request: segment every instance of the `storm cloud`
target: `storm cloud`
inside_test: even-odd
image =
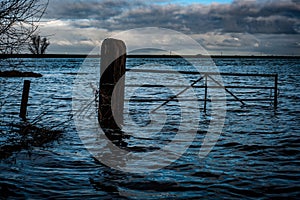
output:
[[[209,35],[213,35],[220,39],[223,35],[223,40],[216,39],[215,41],[202,41],[208,46],[213,44],[225,47],[231,46],[235,48],[241,45],[242,37],[237,37],[234,35],[248,34],[259,35],[260,40],[267,39],[261,35],[272,35],[272,40],[276,35],[281,38],[287,35],[294,35],[290,42],[294,45],[299,36],[300,30],[300,4],[295,0],[236,0],[229,4],[219,4],[215,3],[211,4],[177,4],[170,1],[149,1],[133,0],[129,1],[123,0],[116,0],[112,1],[104,0],[67,0],[63,1],[57,0],[52,0],[45,16],[45,20],[62,21],[67,24],[69,29],[78,30],[100,30],[107,33],[126,30],[134,28],[153,27],[160,27],[167,28],[185,33],[191,35]],[[254,47],[261,45],[264,41],[253,42]],[[87,36],[86,40],[93,40],[93,38]]]
[[[119,30],[125,30],[129,28],[138,28],[148,26],[155,26],[168,28],[191,33],[201,33],[214,31],[231,32],[265,33],[278,34],[286,33],[287,34],[296,34],[300,32],[300,4],[295,1],[282,0],[266,1],[235,1],[231,4],[214,4],[210,5],[194,4],[189,5],[171,4],[164,4],[146,3],[138,0],[130,1],[121,0],[109,1],[82,0],[78,1],[73,0],[61,1],[54,0],[46,15],[48,18],[68,20],[74,21],[74,26],[81,26],[76,20],[89,20],[89,23],[84,22],[83,27],[95,27],[110,30],[108,31]]]

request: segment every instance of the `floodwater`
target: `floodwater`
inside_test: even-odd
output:
[[[97,147],[90,145],[101,144],[102,139],[93,144],[94,127],[75,117],[81,107],[88,108],[91,115],[96,113],[96,103],[93,99],[99,81],[99,60],[95,59],[56,59],[18,59],[0,60],[1,71],[9,69],[42,73],[43,78],[25,78],[31,80],[30,94],[27,119],[37,125],[63,131],[59,139],[40,146],[30,146],[19,151],[14,151],[8,156],[0,160],[0,198],[40,199],[44,198],[61,199],[268,199],[296,199],[300,197],[300,74],[300,59],[219,58],[214,60],[219,72],[235,73],[278,74],[278,108],[274,109],[273,100],[257,101],[245,101],[246,105],[242,107],[239,101],[226,101],[226,111],[221,135],[209,154],[203,158],[199,158],[199,151],[204,141],[210,122],[214,119],[212,102],[207,102],[207,113],[204,114],[204,101],[187,101],[194,93],[198,99],[204,99],[204,88],[199,88],[182,94],[183,98],[172,101],[161,107],[156,114],[148,114],[165,101],[157,102],[134,101],[134,99],[166,99],[182,90],[199,78],[199,75],[185,75],[178,78],[178,74],[162,74],[140,73],[130,71],[126,72],[126,83],[123,131],[129,136],[123,139],[128,149],[135,150],[141,148],[151,152],[169,145],[179,131],[188,132],[197,128],[192,142],[179,158],[160,169],[143,173],[135,173],[132,167],[130,172],[103,164],[90,150]],[[4,78],[0,77],[0,146],[19,140],[21,136],[11,131],[12,125],[21,122],[18,116],[24,78]],[[126,68],[159,69],[194,71],[197,70],[179,58],[128,58]],[[263,86],[272,87],[275,83],[273,77],[240,77],[222,76],[223,85],[248,86]],[[259,89],[227,88],[231,92],[242,99],[273,99],[274,90]],[[77,97],[88,98],[79,107],[74,101]],[[194,65],[209,63],[210,62],[192,59],[188,61]],[[165,87],[149,88],[143,86],[154,83]],[[226,100],[234,99],[226,90]],[[148,162],[150,167],[156,166],[156,161]],[[209,95],[219,93],[209,89]],[[183,86],[176,88],[167,88],[171,85]],[[199,68],[206,71],[210,68]],[[204,84],[202,79],[198,85]],[[89,101],[91,105],[84,107]],[[157,162],[162,162],[163,156]]]

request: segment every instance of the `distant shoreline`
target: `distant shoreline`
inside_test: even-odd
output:
[[[182,57],[187,58],[254,58],[273,59],[271,58],[280,59],[300,59],[300,55],[296,56],[278,55],[263,55],[259,56],[255,55],[248,55],[250,56],[244,55],[209,55],[211,56],[203,55],[181,55],[183,56],[175,55],[127,55],[128,58],[178,58]],[[85,57],[97,58],[101,57],[100,55],[96,55],[78,54],[45,54],[41,55],[29,54],[0,54],[0,59],[11,58],[87,58]]]

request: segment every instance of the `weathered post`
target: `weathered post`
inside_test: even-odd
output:
[[[99,101],[98,120],[102,128],[115,129],[120,130],[119,126],[123,124],[123,118],[124,96],[125,75],[126,55],[126,47],[123,41],[110,38],[103,40],[101,48],[101,59],[100,82]]]
[[[21,105],[20,110],[20,114],[19,116],[24,120],[26,120],[27,107],[29,94],[30,86],[30,81],[28,80],[24,80],[23,90],[22,97]]]
[[[277,108],[278,100],[278,92],[277,94],[278,90],[278,74],[275,75],[275,79],[274,94],[274,108],[276,109]]]
[[[207,107],[206,109],[207,105],[207,74],[205,74],[205,90],[204,103],[204,112],[206,115],[206,111]]]

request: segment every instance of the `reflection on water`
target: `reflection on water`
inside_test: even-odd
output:
[[[9,158],[0,160],[0,191],[1,197],[30,198],[36,199],[43,198],[60,198],[117,199],[183,199],[250,198],[255,199],[259,198],[270,199],[277,197],[288,197],[296,199],[300,194],[299,190],[300,126],[299,104],[300,94],[300,60],[273,59],[216,59],[215,61],[221,72],[258,73],[279,73],[279,106],[276,111],[268,102],[261,103],[250,102],[243,108],[236,102],[227,102],[227,114],[223,132],[217,144],[206,158],[199,160],[198,153],[212,116],[200,113],[197,136],[192,144],[181,158],[165,168],[145,174],[135,174],[118,171],[103,165],[88,152],[79,137],[73,121],[69,120],[72,116],[72,95],[73,83],[84,59],[25,59],[15,68],[24,71],[33,71],[43,74],[42,78],[31,78],[31,86],[28,113],[28,119],[36,119],[41,113],[46,113],[36,122],[52,128],[60,124],[64,131],[62,137],[57,141],[47,144],[42,147],[34,147],[13,153]],[[19,103],[21,99],[22,78],[0,78],[0,102],[6,102],[1,106],[0,127],[0,144],[6,144],[11,136],[4,122],[18,122]],[[166,115],[169,122],[161,133],[149,130],[139,134],[135,129],[127,130],[132,136],[124,140],[130,148],[153,147],[161,147],[174,137],[173,131],[178,127],[178,103],[174,102],[168,105],[170,115]],[[141,128],[150,121],[149,108],[154,104],[138,103],[132,101],[128,103],[127,115]],[[223,80],[225,84],[267,85],[270,81],[254,79],[233,78]],[[176,59],[159,59],[158,63],[171,66],[175,69],[185,70],[186,66],[180,61]],[[134,91],[137,97],[143,92],[157,98],[165,98],[164,94],[168,93],[168,88],[161,91],[147,91],[142,88]],[[269,96],[268,92],[250,90],[241,92],[232,90],[235,94],[255,97],[259,94]],[[152,59],[136,59],[132,58],[127,63],[128,68],[147,63],[153,63]],[[91,62],[91,74],[98,70],[98,60]],[[126,81],[140,81],[137,77],[129,75]],[[1,70],[8,68],[4,61],[0,61]],[[196,95],[202,96],[203,92],[200,88]],[[203,108],[201,101],[199,107]]]

